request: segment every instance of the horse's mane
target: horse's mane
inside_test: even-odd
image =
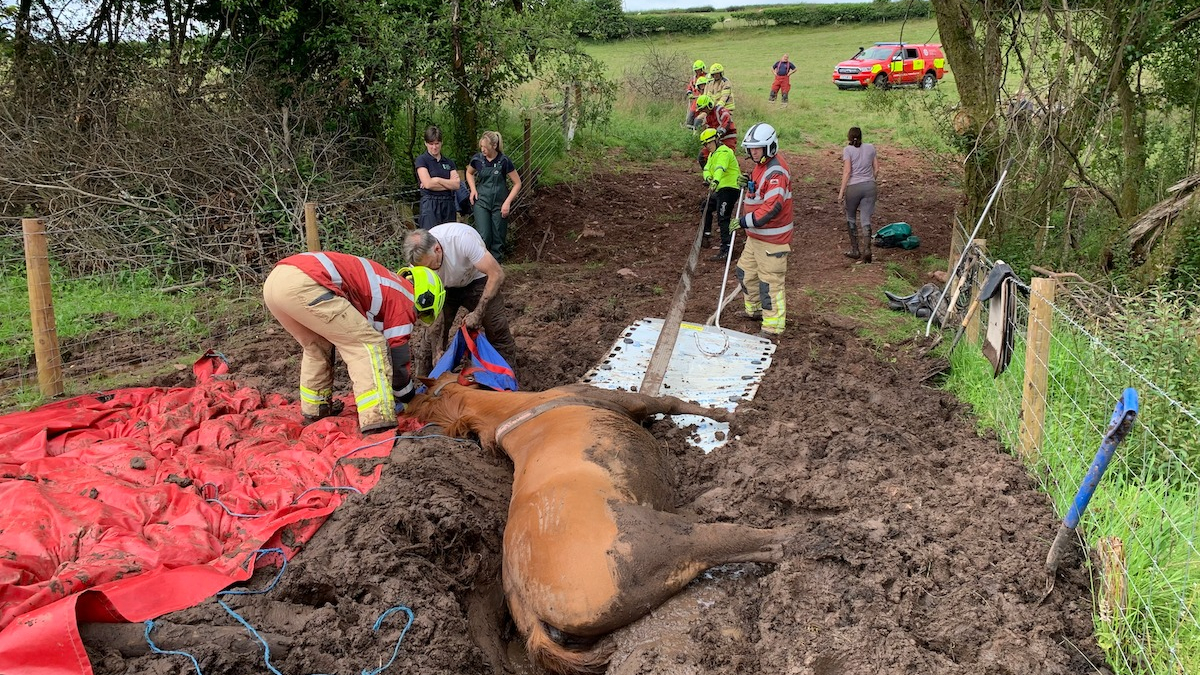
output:
[[[492,452],[499,452],[495,439],[494,429],[484,429],[481,417],[465,410],[465,399],[460,396],[444,396],[434,397],[427,394],[421,394],[413,398],[408,405],[407,412],[427,423],[442,427],[447,435],[458,438],[465,438],[473,435],[477,437],[484,448]]]

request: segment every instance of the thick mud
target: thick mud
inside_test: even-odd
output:
[[[713,569],[645,618],[618,632],[610,673],[963,674],[1071,674],[1105,672],[1092,633],[1089,583],[1076,555],[1064,563],[1054,591],[1044,602],[1041,566],[1057,525],[1050,505],[1018,462],[976,429],[969,410],[949,395],[919,384],[931,366],[912,345],[875,347],[858,337],[856,320],[825,314],[829,297],[864,293],[873,305],[888,261],[911,273],[925,255],[946,255],[954,193],[895,180],[881,186],[879,223],[907,220],[922,238],[922,249],[879,251],[874,265],[855,265],[840,255],[846,236],[835,201],[841,154],[831,149],[792,161],[798,230],[789,267],[789,324],[755,400],[740,405],[729,444],[707,455],[686,445],[687,432],[660,421],[649,427],[677,468],[677,511],[701,521],[795,528],[799,533],[781,565],[745,564]],[[268,593],[221,597],[271,645],[271,664],[283,673],[359,673],[386,665],[408,619],[402,610],[374,624],[390,607],[407,606],[415,617],[388,672],[447,674],[534,673],[508,619],[499,586],[500,552],[512,465],[467,442],[421,437],[399,440],[376,489],[347,501],[324,525]],[[638,318],[664,317],[695,229],[700,183],[683,161],[594,177],[543,191],[521,224],[506,293],[521,354],[516,364],[524,388],[541,389],[576,381],[605,354],[620,331]],[[193,653],[205,675],[246,675],[268,672],[259,643],[215,601],[160,618],[153,635],[159,647]],[[85,626],[85,639],[98,675],[195,673],[187,657],[149,654],[140,627]],[[298,352],[287,333],[278,328],[218,346],[233,362],[233,377],[256,387],[293,394]],[[703,259],[685,318],[701,322],[714,310],[723,264]],[[920,156],[888,153],[889,176],[929,176]],[[277,569],[264,567],[248,586],[268,589]],[[753,334],[758,326],[736,318],[736,305],[724,324]]]

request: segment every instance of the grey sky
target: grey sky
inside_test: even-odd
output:
[[[804,3],[819,4],[826,4],[832,2],[854,2],[861,1],[866,2],[871,0],[623,0],[624,11],[639,11],[669,9],[681,9],[694,7],[711,6],[717,9],[723,9],[732,5],[789,4],[800,4]]]

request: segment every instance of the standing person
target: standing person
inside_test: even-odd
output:
[[[455,220],[457,210],[455,196],[461,182],[454,161],[441,155],[442,135],[438,126],[430,125],[425,129],[424,136],[426,151],[414,161],[420,188],[420,199],[418,225],[421,229],[429,229],[441,223]]]
[[[360,429],[364,435],[396,427],[396,415],[414,395],[409,340],[416,318],[428,324],[438,316],[446,296],[440,279],[433,271],[423,267],[405,268],[398,276],[376,261],[337,252],[316,252],[293,255],[278,262],[263,285],[264,301],[272,314],[303,348],[300,372],[300,408],[307,423],[342,412],[343,403],[332,399],[334,347],[346,363],[354,392]]]
[[[718,133],[712,129],[707,129],[701,133],[700,139],[704,149],[710,153],[702,175],[710,190],[705,207],[706,211],[704,245],[708,245],[709,237],[713,229],[714,218],[720,230],[719,253],[712,256],[711,260],[718,261],[727,259],[731,241],[730,221],[739,196],[738,181],[740,174],[736,156],[730,148],[718,142]]]
[[[706,93],[718,104],[731,111],[735,109],[734,95],[731,82],[724,75],[724,68],[720,63],[715,63],[710,66],[708,73],[708,83],[706,87]]]
[[[776,100],[777,93],[781,94],[782,101],[780,107],[786,107],[788,103],[788,98],[790,90],[790,78],[792,74],[796,69],[795,65],[790,62],[788,54],[783,54],[780,60],[773,65],[772,70],[774,76],[774,80],[769,97],[769,102],[774,103]]]
[[[498,261],[487,250],[480,235],[471,226],[451,221],[428,230],[416,230],[407,235],[403,244],[403,255],[411,264],[431,268],[439,276],[446,290],[444,317],[438,336],[438,346],[444,346],[451,326],[460,307],[468,311],[462,325],[471,330],[482,328],[488,339],[510,366],[514,364],[516,345],[510,330],[501,290],[505,275]]]
[[[778,154],[778,140],[775,130],[769,124],[757,123],[748,130],[742,142],[754,166],[748,180],[743,204],[745,212],[737,224],[746,231],[747,241],[738,262],[737,273],[744,296],[744,309],[748,317],[762,320],[761,336],[774,339],[784,331],[786,314],[785,282],[788,256],[794,227],[793,206],[789,169],[782,156]]]
[[[702,126],[707,129],[712,129],[716,131],[719,142],[732,149],[736,148],[737,133],[732,115],[726,108],[715,103],[712,98],[705,94],[697,98],[697,113],[703,115]],[[697,159],[702,170],[706,167],[709,152],[703,145]]]
[[[851,127],[847,134],[848,144],[843,150],[843,169],[838,201],[844,205],[851,248],[844,255],[868,263],[872,262],[872,238],[871,219],[876,203],[879,162],[875,147],[871,144],[862,144],[862,130],[858,127]],[[862,226],[856,229],[856,212]],[[860,247],[860,234],[865,237]]]
[[[502,137],[497,131],[485,131],[479,142],[480,152],[471,157],[467,170],[467,182],[470,187],[470,198],[473,205],[474,225],[491,254],[498,261],[502,260],[504,247],[507,239],[507,221],[513,201],[521,189],[521,179],[513,163],[502,151]],[[512,185],[510,189],[507,181],[511,181]]]
[[[704,92],[698,85],[700,79],[708,80],[705,76],[706,64],[701,60],[696,60],[693,65],[694,72],[685,91],[685,95],[689,102],[688,113],[686,118],[685,125],[689,127],[694,127],[696,116],[696,106],[695,99]]]
[[[698,113],[696,102],[694,99],[690,105],[688,119],[686,126],[694,130],[698,128],[702,125],[703,115]],[[694,89],[697,99],[704,94],[708,79],[706,76],[700,76],[695,81]]]

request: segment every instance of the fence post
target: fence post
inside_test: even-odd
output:
[[[307,246],[308,252],[321,252],[316,211],[317,204],[314,202],[306,202],[304,206],[305,216],[305,226]]]
[[[64,394],[61,355],[57,336],[48,259],[48,247],[43,220],[34,218],[22,219],[29,301],[39,388],[42,395],[47,399]]]
[[[952,233],[950,245],[949,257],[947,274],[954,274],[954,268],[963,250],[963,236],[960,231],[959,224],[959,220],[956,213],[954,220],[954,225],[952,228]]]
[[[980,344],[981,337],[980,330],[982,308],[978,309],[972,316],[965,330],[965,337],[969,344],[976,345]],[[977,299],[985,276],[982,264],[975,266],[972,291]],[[975,239],[972,243],[981,259],[986,255],[986,239]]]
[[[523,161],[522,170],[520,175],[523,181],[527,181],[531,179],[532,160],[532,139],[531,118],[526,116],[523,120]]]
[[[573,133],[571,122],[571,88],[569,84],[564,86],[564,95],[562,117],[562,124],[565,148],[569,151]]]
[[[1052,326],[1052,303],[1054,298],[1056,281],[1046,278],[1033,278],[1031,286],[1026,348],[1026,357],[1020,419],[1019,452],[1028,463],[1036,460],[1044,435],[1046,392],[1048,381],[1048,364]]]

